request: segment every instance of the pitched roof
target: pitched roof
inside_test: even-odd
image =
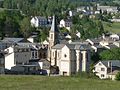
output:
[[[120,67],[120,60],[103,60],[105,61],[101,61],[107,68],[108,66],[108,62],[111,62],[113,67],[114,66]]]
[[[109,49],[114,48],[119,48],[117,46],[113,44],[106,45],[111,48]]]
[[[82,50],[87,50],[91,48],[89,45],[85,44],[77,44],[79,45],[75,45],[75,49]]]
[[[70,49],[75,49],[75,45],[73,44],[66,44],[66,46]]]
[[[12,42],[16,43],[21,41],[25,38],[5,38],[1,41],[6,42]]]
[[[101,38],[97,38],[93,39],[88,39],[94,43],[98,43],[104,39]]]
[[[89,42],[85,41],[84,42],[78,41],[74,41],[76,42],[72,42],[69,44],[78,44],[76,45],[80,44],[78,45],[83,44],[89,44]]]
[[[56,44],[56,45],[51,48],[53,49],[61,49],[66,45],[64,44]]]

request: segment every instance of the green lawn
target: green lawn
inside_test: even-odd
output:
[[[103,22],[103,24],[105,31],[109,31],[113,33],[120,33],[120,23],[111,23],[111,24],[107,22]]]
[[[83,79],[76,77],[55,77],[39,76],[0,76],[0,90],[120,90],[120,82],[116,81],[102,80],[89,79],[85,79],[81,78]]]

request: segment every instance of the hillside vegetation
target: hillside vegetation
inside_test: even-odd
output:
[[[107,31],[114,33],[120,33],[120,23],[116,22],[112,23],[107,22],[103,22],[104,30]]]

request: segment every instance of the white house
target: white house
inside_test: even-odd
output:
[[[120,72],[120,60],[103,60],[105,61],[100,61],[94,65],[94,70],[93,71],[100,79],[104,79],[111,78],[110,74],[111,76],[111,72],[112,73],[117,70],[119,70]]]
[[[89,71],[90,57],[90,52],[88,48],[87,49],[85,45],[80,45],[68,44],[64,45],[66,44],[58,44],[54,46],[53,45],[51,52],[51,65],[54,65],[59,67],[59,74],[61,75],[65,75],[70,76],[68,75],[75,74],[76,72],[80,72],[84,71],[87,72]]]
[[[111,37],[110,38],[114,40],[120,40],[120,35],[118,34],[113,34],[109,36]]]
[[[112,22],[120,22],[120,19],[114,19],[116,18],[112,19],[108,19]]]
[[[58,25],[62,28],[63,27],[69,30],[69,32],[72,26],[72,20],[68,19],[66,20],[62,19],[60,22],[60,25]]]
[[[5,69],[8,69],[9,70],[13,67],[17,65],[21,65],[28,64],[31,56],[30,48],[28,47],[21,47],[17,46],[14,46],[10,47],[4,50],[8,53],[5,55]]]
[[[72,10],[69,11],[69,16],[71,17],[75,15],[76,15],[76,11]]]
[[[31,21],[30,21],[32,26],[36,27],[45,26],[49,23],[48,22],[47,18],[38,16],[36,16],[32,18]]]
[[[102,12],[107,11],[109,13],[117,13],[118,11],[117,7],[111,6],[100,6],[98,3],[97,5],[97,10],[101,10]]]

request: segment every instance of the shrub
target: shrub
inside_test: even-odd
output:
[[[116,80],[120,81],[120,72],[118,72],[115,77],[115,81]]]

